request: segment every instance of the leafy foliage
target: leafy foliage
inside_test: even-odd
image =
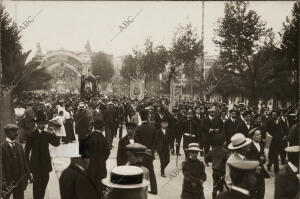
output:
[[[3,75],[2,84],[4,85],[11,86],[12,84],[14,94],[20,94],[23,90],[27,90],[42,89],[48,88],[48,81],[52,77],[43,69],[37,67],[41,64],[40,63],[32,60],[25,64],[31,51],[23,53],[22,48],[20,41],[21,36],[16,24],[12,22],[12,20],[9,16],[2,4],[0,4],[1,33],[1,58],[3,70]]]
[[[239,1],[231,2],[225,2],[225,17],[218,21],[218,28],[215,29],[216,37],[214,41],[220,48],[219,68],[225,73],[229,73],[235,76],[237,81],[235,83],[245,91],[246,96],[250,97],[250,103],[257,103],[259,96],[259,87],[261,80],[267,69],[263,67],[263,63],[267,61],[269,57],[261,56],[264,52],[264,46],[273,46],[274,35],[271,29],[267,29],[265,23],[261,21],[260,16],[258,16],[256,12],[248,9],[248,3],[244,1]]]
[[[114,73],[113,65],[111,60],[109,59],[108,55],[102,52],[97,52],[99,53],[95,53],[92,58],[92,72],[95,76],[99,76],[98,81],[102,83],[106,83],[110,82],[112,77],[113,77]]]
[[[170,61],[172,65],[178,68],[183,67],[183,72],[189,77],[190,83],[191,84],[193,84],[195,73],[197,69],[196,60],[199,56],[203,54],[203,48],[202,43],[198,36],[195,32],[190,22],[187,25],[181,26],[178,27],[175,33],[172,46],[170,50],[170,57],[171,55]],[[191,89],[191,94],[193,94],[192,90]]]

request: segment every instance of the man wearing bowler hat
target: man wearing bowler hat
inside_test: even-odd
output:
[[[233,152],[228,159],[227,162],[233,161],[246,160],[246,154],[249,152],[250,148],[250,143],[252,143],[252,140],[248,138],[246,138],[244,134],[240,133],[236,133],[236,134],[232,136],[231,141],[232,142],[228,145],[228,149],[233,151]],[[231,179],[229,174],[230,172],[230,168],[228,164],[226,164],[226,170],[225,179],[227,186],[231,187],[232,184]]]
[[[147,194],[146,196],[143,188],[148,187],[149,183],[144,177],[144,173],[142,169],[138,167],[134,166],[119,166],[114,168],[113,168],[111,172],[109,177],[102,180],[103,184],[107,186],[106,190],[107,198],[110,199],[146,199]]]
[[[259,162],[258,161],[236,160],[231,160],[226,163],[228,164],[230,168],[230,172],[229,174],[232,180],[232,184],[231,188],[227,191],[220,193],[217,197],[217,199],[251,199],[252,197],[250,193],[251,191],[254,187],[256,183],[256,171],[259,166]]]
[[[30,171],[27,159],[25,158],[25,154],[22,145],[18,143],[16,143],[16,139],[18,135],[18,126],[15,124],[8,124],[4,126],[4,131],[6,135],[6,139],[2,145],[1,143],[2,161],[2,178],[1,176],[2,184],[2,198],[6,199],[10,198],[11,193],[14,199],[24,199],[24,192],[26,189],[28,184],[28,180],[32,181],[32,177]],[[10,186],[16,186],[11,192],[9,189]]]
[[[46,117],[44,111],[37,111],[36,117],[36,121],[37,127],[33,132],[32,136],[28,139],[25,148],[25,155],[29,161],[31,172],[33,175],[33,199],[43,199],[45,194],[46,189],[49,179],[49,174],[52,170],[51,157],[50,158],[49,144],[54,146],[58,146],[60,142],[59,138],[53,133],[48,131],[45,125],[47,124]],[[30,152],[32,154],[29,156]]]

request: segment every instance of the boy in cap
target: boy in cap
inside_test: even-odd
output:
[[[126,145],[134,143],[134,140],[135,130],[137,126],[136,124],[132,122],[128,122],[127,124],[126,122],[126,127],[127,135],[120,139],[118,145],[117,157],[116,158],[117,162],[117,166],[125,165],[128,161],[128,159],[126,153]]]
[[[213,181],[213,187],[212,198],[215,199],[217,195],[217,192],[223,192],[223,187],[225,184],[225,176],[226,162],[230,154],[228,150],[224,148],[225,136],[222,134],[215,134],[213,138],[215,144],[216,144],[212,150],[207,153],[206,158],[209,163],[210,162],[212,161],[212,167],[213,171],[212,175]]]
[[[250,194],[250,189],[251,191],[254,187],[256,183],[256,170],[259,165],[259,161],[252,161],[240,160],[238,161],[229,161],[227,162],[230,167],[230,173],[229,173],[232,180],[232,185],[230,190],[220,193],[217,197],[217,199],[248,199],[252,198]]]
[[[299,169],[299,158],[300,146],[298,145],[294,146],[286,147],[285,150],[288,154],[288,163],[282,168],[281,169],[275,179],[275,199],[289,198],[294,199],[299,198],[300,194],[299,189],[299,182],[300,178]]]
[[[46,189],[49,179],[49,174],[52,170],[51,157],[50,158],[49,144],[50,144],[56,147],[60,145],[60,139],[54,133],[49,131],[46,127],[47,122],[46,117],[44,111],[38,111],[36,115],[37,117],[36,121],[37,127],[33,132],[32,136],[28,138],[27,142],[25,146],[25,154],[29,162],[31,171],[33,175],[33,198],[36,199],[44,198],[45,193]]]
[[[9,199],[12,193],[14,199],[24,199],[24,192],[26,189],[28,184],[28,180],[32,181],[32,177],[29,168],[27,159],[25,158],[25,154],[22,145],[18,143],[16,143],[16,139],[18,135],[18,126],[14,124],[8,124],[4,126],[4,131],[6,135],[6,139],[1,146],[2,158],[2,191],[3,189],[2,196],[5,199]],[[8,187],[14,187],[13,190]]]
[[[156,148],[158,153],[161,165],[161,175],[162,177],[166,177],[165,173],[165,169],[169,163],[170,161],[170,153],[169,146],[170,134],[170,130],[168,127],[168,121],[166,118],[162,118],[160,125],[160,128],[157,132],[156,138],[157,148]]]
[[[198,199],[204,199],[203,184],[204,180],[205,182],[207,178],[205,171],[205,167],[203,163],[198,159],[197,158],[199,152],[201,151],[198,143],[190,143],[187,148],[186,151],[187,151],[189,155],[187,159],[182,163],[182,170],[184,177],[183,186],[181,196],[182,199],[191,199],[189,198]]]

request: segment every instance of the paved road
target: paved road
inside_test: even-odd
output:
[[[166,169],[167,178],[162,178],[160,175],[160,165],[159,160],[157,155],[154,161],[154,166],[157,180],[158,188],[158,195],[153,195],[149,194],[148,197],[150,199],[179,199],[182,188],[183,176],[181,171],[177,172],[176,165],[176,156],[171,156],[170,163]],[[58,180],[61,173],[70,163],[70,158],[61,158],[68,156],[68,154],[72,153],[78,149],[78,143],[72,143],[70,144],[62,144],[56,148],[52,147],[50,149],[52,158],[52,162],[54,170],[50,174],[50,178],[46,193],[45,199],[60,199],[59,191],[59,187]],[[204,184],[205,199],[211,199],[212,185],[212,171],[211,167],[206,167],[207,180]],[[107,162],[107,170],[109,171],[116,166],[116,158],[117,146],[119,139],[115,138],[113,143],[114,147],[109,158]],[[266,188],[265,199],[272,199],[274,196],[274,174],[270,179],[266,179]],[[32,184],[29,185],[25,193],[25,199],[32,199]],[[184,159],[184,155],[179,157],[178,165],[179,167]],[[171,172],[177,174],[176,177],[170,177]],[[204,159],[200,157],[201,161]]]

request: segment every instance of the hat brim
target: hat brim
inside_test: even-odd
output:
[[[249,138],[246,138],[246,142],[244,144],[237,146],[233,146],[231,142],[228,146],[228,149],[234,150],[235,149],[243,148],[243,147],[248,145],[253,141]]]
[[[102,179],[102,183],[107,186],[112,188],[127,189],[141,188],[145,187],[149,185],[149,181],[148,181],[144,179],[143,178],[143,182],[138,184],[126,185],[116,184],[111,182],[109,178],[104,178],[106,179]]]
[[[300,146],[298,145],[294,146],[290,146],[285,148],[285,151],[289,153],[299,153],[300,151]]]
[[[201,148],[195,147],[191,147],[189,148],[184,149],[187,151],[196,151],[200,152],[204,150],[199,149]]]

